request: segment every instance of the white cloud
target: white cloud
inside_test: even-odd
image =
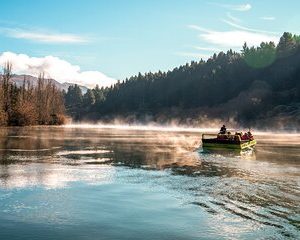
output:
[[[226,4],[215,3],[211,3],[211,4],[221,7],[231,10],[236,11],[249,11],[252,7],[249,3],[245,4],[236,5]]]
[[[234,22],[239,23],[242,21],[238,18],[234,16],[229,12],[226,14],[228,18]]]
[[[200,52],[215,52],[226,51],[230,48],[237,51],[241,49],[244,43],[246,42],[248,46],[259,46],[263,42],[278,42],[280,37],[280,33],[274,32],[258,29],[246,27],[239,24],[241,21],[240,19],[236,18],[229,13],[227,13],[227,18],[231,20],[221,20],[225,23],[234,28],[235,29],[229,30],[214,30],[206,28],[193,24],[186,27],[201,32],[196,36],[201,40],[201,44],[205,45],[205,47],[192,47],[200,51],[197,55],[201,56],[203,54]],[[183,53],[186,55],[191,55],[194,53]]]
[[[237,29],[233,30],[224,31],[210,30],[197,25],[188,25],[189,28],[199,31],[198,37],[203,41],[210,44],[210,48],[215,48],[215,47],[228,50],[224,48],[232,48],[237,50],[241,48],[245,41],[249,46],[258,46],[262,42],[271,42],[269,41],[277,42],[281,34],[275,32],[271,32],[257,29],[249,28],[245,27],[233,22],[226,20],[222,21],[233,27]],[[201,50],[206,50],[204,49],[198,49]]]
[[[266,34],[260,33],[249,32],[245,31],[236,30],[232,31],[215,31],[208,33],[203,33],[199,34],[199,38],[213,44],[224,47],[237,48],[241,48],[245,41],[248,45],[253,46],[251,45],[256,46],[260,44],[262,42],[268,42],[272,41],[274,42],[278,41],[278,37],[276,36],[271,36]]]
[[[192,29],[197,30],[204,32],[208,32],[206,33],[212,32],[212,30],[198,26],[199,25],[188,25],[187,27]]]
[[[272,16],[262,16],[264,17],[260,17],[260,19],[268,21],[274,21],[276,18]]]
[[[1,28],[1,32],[5,35],[12,38],[23,39],[39,42],[50,43],[84,43],[89,41],[88,39],[78,35],[62,33],[53,33],[49,32],[41,31],[26,30],[18,28]]]
[[[81,71],[79,66],[72,64],[64,60],[57,57],[52,56],[38,57],[31,57],[27,55],[23,54],[18,54],[11,52],[5,52],[0,55],[0,65],[3,66],[6,61],[12,62],[13,68],[13,72],[17,74],[26,74],[34,76],[38,76],[42,72],[44,72],[47,78],[52,78],[62,83],[65,82],[75,83],[89,87],[94,87],[97,83],[100,87],[103,86],[109,86],[117,82],[116,80],[107,76],[99,71]]]
[[[235,27],[235,28],[248,31],[252,32],[261,33],[273,34],[274,35],[279,34],[276,32],[274,32],[262,30],[256,29],[245,27],[233,22],[226,20],[223,19],[222,21],[226,23],[231,26]]]

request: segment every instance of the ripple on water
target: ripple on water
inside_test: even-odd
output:
[[[137,225],[125,225],[129,229],[138,226],[142,229],[152,224],[159,226],[173,226],[174,236],[180,236],[179,229],[188,228],[191,235],[184,235],[183,239],[188,239],[187,236],[200,237],[199,226],[204,226],[211,233],[210,238],[267,238],[271,236],[276,238],[295,237],[299,235],[299,207],[300,197],[299,186],[300,182],[299,149],[288,145],[286,141],[281,144],[265,143],[262,136],[255,152],[241,153],[209,153],[195,150],[199,147],[199,132],[170,132],[135,130],[98,130],[87,128],[81,129],[65,128],[25,129],[1,139],[0,188],[0,210],[10,216],[28,223],[34,219],[53,224],[67,226],[74,218],[79,222],[94,223],[88,216],[92,216],[106,226],[105,218],[100,216],[123,218],[117,215],[121,213],[131,217],[126,220]],[[128,215],[127,209],[138,215]],[[125,204],[121,210],[116,204]],[[155,219],[155,223],[151,222],[150,216]],[[159,210],[166,215],[159,215]],[[147,215],[139,215],[140,211]],[[188,214],[182,213],[183,208]],[[173,206],[167,209],[168,204]],[[88,210],[82,209],[84,205]],[[34,202],[31,196],[35,196]],[[161,203],[159,199],[165,199]],[[179,214],[183,221],[179,220]]]

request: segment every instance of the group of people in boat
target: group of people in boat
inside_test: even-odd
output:
[[[235,141],[248,140],[253,140],[254,138],[250,131],[244,133],[244,134],[241,132],[235,132],[235,134],[231,134],[231,132],[227,131],[226,127],[227,126],[223,125],[220,130],[217,136],[217,139],[220,140],[228,140]]]

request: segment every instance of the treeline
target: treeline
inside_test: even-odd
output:
[[[65,100],[68,111],[75,120],[112,118],[117,116],[142,119],[149,118],[154,121],[166,121],[175,117],[183,122],[187,119],[219,118],[227,122],[231,119],[242,124],[261,124],[268,119],[274,119],[281,120],[286,116],[290,116],[286,121],[293,121],[300,124],[300,36],[284,33],[277,45],[273,42],[262,43],[257,47],[249,47],[245,43],[240,54],[231,50],[215,54],[207,60],[193,61],[170,71],[162,72],[139,74],[124,80],[108,88],[101,88],[97,87],[88,91],[83,95],[78,86],[70,87],[65,95]]]
[[[25,77],[21,87],[17,87],[14,83],[11,82],[12,72],[12,65],[7,62],[3,68],[3,73],[0,77],[0,126],[13,126],[36,125],[54,125],[63,124],[65,120],[65,112],[64,101],[62,92],[58,90],[54,84],[44,78],[43,73],[39,76],[37,85],[33,86],[29,81],[26,81]]]

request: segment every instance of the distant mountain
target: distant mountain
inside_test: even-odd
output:
[[[30,75],[21,75],[13,74],[11,80],[18,86],[22,86],[24,78],[28,81],[34,86],[36,86],[38,81],[38,78]],[[47,79],[50,81],[55,84],[56,87],[62,91],[63,90],[67,91],[69,86],[72,86],[76,84],[72,83],[67,83],[69,82],[60,83],[54,79]],[[87,92],[86,91],[89,89],[87,87],[80,85],[79,86],[83,94]]]

